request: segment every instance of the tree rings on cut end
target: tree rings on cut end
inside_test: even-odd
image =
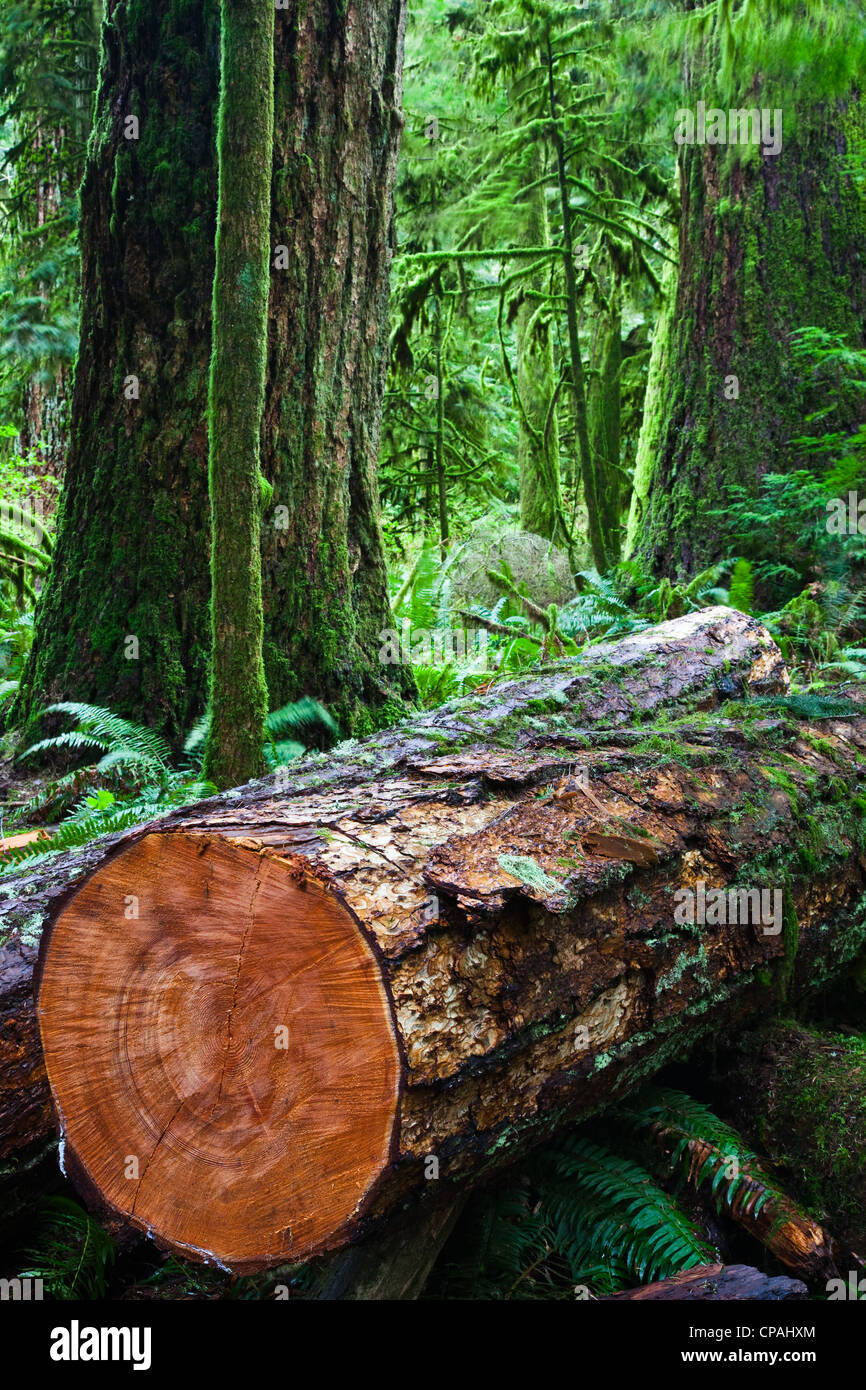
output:
[[[234,1270],[252,1270],[300,1259],[340,1243],[390,1158],[402,1073],[389,997],[372,947],[350,912],[329,888],[298,875],[297,865],[214,836],[156,832],[143,837],[88,879],[62,910],[44,944],[38,1007],[47,1070],[73,1167],[106,1204],[167,1248],[187,1257],[213,1259]]]

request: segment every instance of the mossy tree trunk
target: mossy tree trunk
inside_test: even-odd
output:
[[[864,949],[866,811],[859,803],[866,719],[823,720],[819,731],[790,710],[770,720],[732,714],[725,692],[783,695],[790,681],[778,650],[755,619],[717,607],[703,610],[414,718],[399,730],[298,765],[290,787],[270,779],[30,867],[6,878],[0,913],[0,1155],[21,1155],[51,1130],[43,1058],[64,1123],[66,1169],[81,1177],[79,1161],[110,1204],[171,1246],[210,1250],[233,1269],[292,1261],[355,1240],[415,1196],[445,1197],[446,1185],[479,1177],[576,1118],[596,1112],[711,1036],[738,1036],[745,1022],[796,1006]],[[125,1154],[150,1155],[135,1193],[124,1172]],[[122,914],[130,882],[142,896],[134,933]],[[285,1021],[287,1048],[274,1047],[274,1020]],[[678,743],[655,736],[678,719]],[[286,1178],[274,1196],[274,1153]],[[707,888],[728,904],[719,918]],[[680,912],[683,891],[698,914]]]
[[[12,714],[14,722],[29,720],[50,700],[75,699],[103,704],[180,737],[204,707],[208,653],[207,474],[206,400],[216,187],[213,147],[218,75],[218,2],[171,0],[144,6],[135,0],[107,0],[95,119],[81,191],[82,292],[80,348],[72,397],[71,434],[54,564],[38,609],[33,649]]]
[[[559,117],[559,109],[555,91],[553,51],[549,40],[546,58],[551,126],[551,135],[557,171],[560,204],[565,298],[576,437],[581,480],[587,513],[588,535],[594,563],[599,572],[604,572],[608,565],[596,476],[588,428],[586,382],[581,353],[578,319],[578,294],[574,258],[575,251],[566,149]]]
[[[791,354],[791,331],[810,325],[844,334],[852,347],[866,342],[866,264],[863,259],[864,199],[847,164],[854,133],[862,130],[863,104],[853,99],[803,102],[794,113],[790,100],[784,108],[784,139],[779,155],[764,154],[760,147],[683,145],[680,160],[681,204],[679,274],[674,306],[663,332],[663,358],[651,376],[629,528],[630,544],[657,573],[689,576],[729,552],[730,543],[708,519],[707,508],[723,505],[728,484],[741,484],[756,492],[762,474],[809,466],[809,457],[791,441],[806,432],[803,374]],[[756,85],[740,106],[778,105]],[[704,94],[696,72],[695,93]]]
[[[273,705],[311,691],[332,708],[346,733],[360,734],[389,719],[413,688],[408,668],[380,664],[378,632],[391,624],[376,480],[379,430],[386,364],[388,283],[393,247],[393,189],[401,126],[401,79],[405,8],[402,0],[370,0],[336,8],[327,0],[276,11],[276,127],[285,135],[276,152],[273,189],[273,270],[263,468],[275,491],[263,525],[266,672]]]
[[[52,699],[86,699],[162,729],[177,744],[205,707],[210,639],[206,420],[217,191],[215,133],[219,72],[219,0],[108,1],[95,123],[81,195],[82,288],[81,345],[72,405],[72,439],[55,561],[38,613],[34,645],[11,719],[25,722]],[[380,665],[378,632],[391,624],[375,472],[385,362],[388,277],[392,247],[392,190],[400,131],[400,85],[404,15],[401,0],[379,0],[340,14],[322,0],[303,9],[275,10],[276,75],[271,247],[287,246],[287,269],[271,268],[267,396],[261,440],[261,472],[275,484],[273,502],[262,518],[265,663],[272,706],[308,691],[333,706],[347,733],[385,722],[413,686],[407,668]],[[139,139],[126,138],[131,114],[139,120]]]
[[[262,653],[260,433],[265,384],[270,248],[270,193],[273,140],[274,15],[273,0],[222,0],[220,109],[218,135],[219,194],[213,298],[213,338],[209,402],[212,617],[210,702],[211,719],[205,758],[205,775],[221,789],[237,785],[263,772],[264,719],[268,712]]]
[[[443,335],[441,302],[437,297],[433,307],[433,326],[436,391],[436,424],[434,452],[437,485],[440,546],[440,556],[443,562],[446,558],[449,539],[449,528],[446,469],[445,464],[445,421],[444,406],[445,380],[443,362]]]
[[[665,262],[660,287],[660,305],[653,327],[642,421],[638,439],[624,551],[626,559],[634,554],[641,539],[643,522],[655,472],[655,451],[659,442],[665,390],[665,374],[668,368],[670,345],[676,302],[678,275],[676,262],[669,260]]]
[[[598,498],[607,553],[611,563],[619,559],[621,548],[621,516],[623,505],[623,487],[620,457],[621,434],[622,294],[619,280],[615,272],[608,297],[598,313],[594,371],[589,381],[587,396],[588,427],[598,485]]]
[[[549,315],[544,313],[545,277],[539,272],[524,285],[522,298],[515,317],[515,334],[517,350],[517,387],[521,402],[518,445],[520,516],[523,530],[566,544],[560,481],[558,421],[553,403],[556,383]],[[537,184],[528,195],[526,245],[534,247],[549,245],[549,234],[544,185]],[[530,176],[534,182],[543,176],[540,149],[533,157]]]

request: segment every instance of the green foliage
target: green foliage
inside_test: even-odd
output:
[[[598,1296],[665,1277],[719,1259],[713,1242],[681,1205],[675,1193],[686,1184],[707,1191],[721,1218],[734,1218],[746,1230],[765,1208],[773,1222],[799,1211],[736,1130],[687,1093],[672,1088],[649,1085],[605,1114],[605,1144],[595,1140],[596,1125],[559,1136],[535,1154],[519,1177],[479,1192],[471,1201],[439,1271],[437,1291],[447,1297],[520,1298],[573,1298],[576,1286]]]
[[[46,708],[44,715],[64,714],[75,720],[75,728],[41,739],[18,755],[21,760],[39,754],[102,751],[98,761],[51,779],[12,816],[12,823],[23,825],[63,814],[62,824],[54,830],[48,846],[40,840],[7,852],[0,873],[12,873],[19,864],[82,845],[99,835],[112,833],[157,817],[169,810],[213,794],[216,789],[190,768],[172,769],[168,745],[159,734],[100,707],[73,702],[61,702]]]
[[[0,167],[4,176],[0,215],[0,414],[19,416],[24,394],[35,386],[50,399],[57,390],[57,368],[71,366],[77,350],[77,305],[79,270],[77,189],[82,174],[96,79],[98,35],[97,7],[88,0],[14,0],[0,10]]]
[[[26,1251],[27,1268],[20,1270],[19,1278],[43,1279],[45,1294],[50,1298],[60,1300],[96,1300],[105,1298],[107,1293],[107,1274],[116,1257],[114,1244],[107,1232],[75,1202],[63,1196],[41,1198],[34,1217],[34,1246]]]
[[[442,1277],[445,1295],[496,1298],[573,1298],[575,1284],[601,1295],[640,1282],[648,1282],[712,1260],[716,1255],[710,1242],[645,1169],[626,1158],[577,1134],[563,1136],[541,1150],[518,1184],[496,1186],[472,1199]]]
[[[20,754],[21,759],[46,751],[69,747],[73,749],[98,748],[103,749],[103,756],[95,766],[99,773],[118,766],[141,772],[147,777],[157,777],[168,772],[170,751],[162,736],[102,708],[73,702],[61,702],[45,708],[44,714],[67,714],[77,722],[75,729],[40,740]]]
[[[830,528],[829,514],[836,497],[847,507],[850,492],[862,497],[866,476],[866,426],[817,432],[817,426],[848,418],[862,407],[866,385],[866,350],[851,347],[841,335],[807,326],[794,334],[793,355],[803,378],[804,425],[809,430],[791,443],[814,460],[814,467],[763,475],[755,492],[741,486],[730,486],[724,505],[709,514],[742,555],[731,583],[737,586],[737,602],[729,596],[730,603],[747,611],[760,611],[787,658],[857,676],[861,673],[832,665],[841,646],[855,646],[866,630],[866,537],[857,529],[838,532]],[[749,584],[740,592],[741,578]]]
[[[664,1153],[664,1163],[673,1174],[678,1168],[696,1188],[708,1183],[710,1194],[719,1210],[735,1210],[740,1218],[756,1218],[768,1203],[772,1208],[791,1207],[790,1201],[774,1179],[762,1167],[758,1158],[733,1128],[723,1122],[707,1107],[680,1090],[649,1086],[629,1103],[618,1108],[618,1114],[638,1135],[649,1132],[658,1142]]]
[[[751,613],[754,593],[754,582],[751,563],[745,559],[737,559],[731,577],[728,601],[731,607],[747,614]]]
[[[270,769],[286,764],[312,747],[327,748],[339,739],[339,728],[335,720],[321,703],[309,696],[305,696],[268,714],[265,721],[265,727],[269,740],[265,747],[265,759]]]
[[[552,1184],[547,1201],[554,1223],[557,1245],[568,1257],[574,1277],[579,1280],[582,1272],[594,1269],[596,1285],[613,1287],[626,1277],[636,1282],[649,1282],[713,1260],[713,1248],[676,1204],[641,1167],[580,1137],[566,1140],[550,1158]]]
[[[566,217],[557,160],[561,151],[569,200],[569,236],[580,245],[579,308],[590,324],[625,300],[629,331],[615,379],[604,384],[622,417],[616,437],[636,439],[648,340],[641,324],[650,313],[670,235],[660,230],[673,207],[666,180],[673,162],[665,155],[665,177],[646,156],[644,117],[625,97],[616,41],[623,24],[615,4],[555,6],[514,0],[452,6],[434,0],[409,15],[405,92],[408,119],[397,201],[400,244],[392,295],[392,361],[383,433],[382,484],[388,529],[427,528],[438,521],[437,441],[443,448],[450,534],[476,519],[483,499],[516,500],[515,434],[535,441],[532,482],[521,482],[521,502],[532,512],[525,489],[545,493],[536,514],[548,517],[559,542],[571,548],[575,520],[585,520],[577,484],[578,429],[587,410],[583,392],[574,397],[574,351],[565,345],[567,275],[562,264]],[[546,429],[530,418],[512,359],[511,336],[519,320],[523,366],[536,348],[552,342],[555,369],[547,386]],[[627,503],[628,472],[617,457],[601,482],[618,507]],[[556,433],[564,445],[571,517],[562,506],[550,429],[558,416]],[[600,371],[594,336],[586,330],[581,346],[591,384]],[[549,227],[549,243],[530,235],[538,188]],[[436,342],[441,313],[444,333]]]
[[[593,570],[581,572],[576,576],[582,592],[561,608],[558,615],[559,628],[567,635],[576,639],[596,640],[624,635],[630,632],[639,631],[649,625],[649,620],[634,612],[618,593],[614,577],[602,576]]]
[[[33,636],[33,612],[7,614],[7,615],[0,623],[0,681],[3,687],[3,693],[0,697],[0,701],[7,699],[17,692],[23,664],[32,644]]]
[[[726,706],[726,711],[742,710],[748,712],[756,709],[786,714],[796,719],[812,721],[817,720],[863,717],[863,707],[855,702],[839,696],[825,696],[812,692],[784,695],[753,696],[745,703],[730,702]]]
[[[411,664],[421,708],[432,708],[477,687],[518,672],[545,658],[547,638],[520,610],[520,600],[505,593],[491,608],[475,602],[462,614],[452,606],[451,571],[461,555],[463,545],[456,546],[443,563],[437,544],[425,539],[392,601],[398,631],[407,630],[410,655],[414,655],[412,635],[419,632],[431,634],[431,656],[435,656],[435,639],[438,633],[442,639],[441,661],[413,660]],[[500,629],[486,633],[486,645],[474,651],[470,637],[464,636],[463,655],[458,658],[447,645],[446,636],[458,627],[463,635],[473,627],[473,616]]]
[[[336,722],[325,707],[312,697],[304,696],[298,701],[289,703],[267,715],[265,721],[265,729],[268,739],[263,748],[263,756],[269,769],[288,764],[312,747],[328,747],[339,739],[340,731]],[[209,727],[209,712],[205,713],[189,733],[184,745],[184,752],[198,767],[201,763]]]
[[[54,543],[53,523],[51,516],[53,479],[42,477],[35,450],[30,449],[25,456],[14,450],[0,455],[0,674],[10,669],[13,654],[20,657],[30,644],[28,640],[22,645],[21,640],[25,635],[21,624],[35,603],[37,584],[48,570]],[[10,440],[18,433],[13,425],[2,425],[0,429],[0,440]],[[33,625],[28,621],[27,639]]]

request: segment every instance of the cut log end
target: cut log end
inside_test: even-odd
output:
[[[301,1259],[341,1243],[391,1159],[401,1079],[401,1060],[389,998],[373,948],[353,915],[330,887],[310,876],[310,866],[218,838],[177,832],[145,835],[90,878],[61,912],[43,946],[38,1011],[46,1064],[70,1158],[110,1211],[152,1235],[162,1247],[242,1272]]]

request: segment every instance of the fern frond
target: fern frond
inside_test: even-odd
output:
[[[210,724],[210,713],[206,712],[193,726],[184,742],[183,751],[198,764],[202,763]]]
[[[788,1210],[792,1205],[777,1182],[763,1169],[757,1156],[745,1143],[740,1135],[705,1106],[685,1093],[669,1088],[649,1087],[636,1098],[633,1105],[620,1106],[618,1111],[636,1132],[649,1131],[667,1150],[665,1161],[671,1172],[680,1167],[695,1188],[709,1181],[711,1195],[719,1208],[727,1206],[738,1219],[757,1217],[766,1204]]]
[[[702,1234],[668,1194],[656,1185],[646,1170],[625,1158],[575,1135],[552,1149],[546,1159],[553,1180],[542,1198],[554,1227],[556,1245],[566,1254],[574,1271],[585,1267],[592,1258],[600,1259],[609,1270],[617,1260],[638,1281],[652,1281],[710,1261],[715,1253]]]
[[[104,708],[76,702],[58,702],[47,707],[42,714],[67,714],[76,721],[77,729],[43,740],[24,751],[20,756],[27,757],[38,751],[66,746],[73,747],[102,747],[107,753],[123,749],[142,766],[167,771],[170,759],[170,749],[162,736],[154,731],[125,719]]]
[[[30,746],[17,756],[20,760],[46,750],[53,750],[63,747],[78,749],[88,748],[101,749],[105,747],[104,741],[77,730],[71,730],[58,735],[45,738]]]
[[[106,1296],[106,1274],[116,1255],[114,1243],[102,1226],[76,1203],[61,1195],[42,1198],[36,1213],[36,1244],[25,1252],[29,1267],[20,1272],[20,1278],[42,1279],[49,1296],[58,1300],[101,1299]]]
[[[283,740],[265,745],[264,752],[265,760],[268,768],[272,770],[285,765],[304,755],[307,750],[304,744],[293,740]]]
[[[314,738],[324,736],[333,741],[339,738],[339,727],[326,708],[317,700],[309,696],[304,696],[297,701],[289,703],[267,715],[265,725],[268,733],[273,741],[292,736],[308,745]]]

